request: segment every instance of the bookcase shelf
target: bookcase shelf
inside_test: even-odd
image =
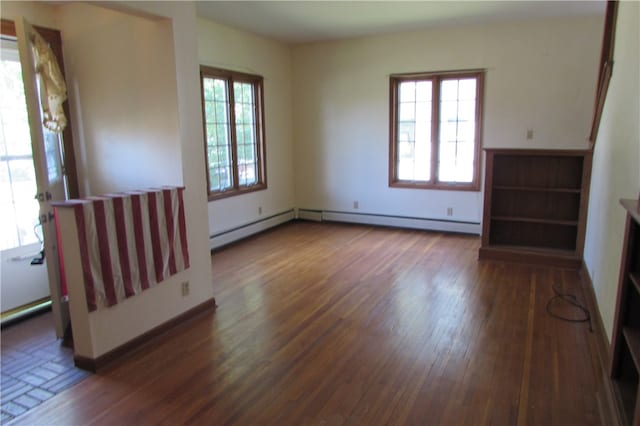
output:
[[[582,189],[569,188],[537,187],[515,186],[497,185],[493,187],[494,191],[505,190],[517,191],[538,192],[542,192],[551,193],[555,192],[566,193],[571,193],[580,194]]]
[[[623,327],[623,333],[636,369],[638,369],[640,364],[640,330],[632,327]]]
[[[620,200],[627,213],[626,224],[618,286],[616,307],[612,337],[612,353],[610,369],[610,373],[617,401],[618,409],[625,424],[632,425],[640,424],[640,396],[638,390],[640,366],[640,200]]]
[[[579,222],[575,221],[554,219],[549,219],[529,217],[509,216],[494,216],[491,220],[498,221],[514,222],[535,223],[543,224],[560,225],[576,227]]]
[[[631,281],[634,285],[636,289],[639,293],[640,295],[640,273],[635,273],[633,272],[629,274],[629,277]]]
[[[521,261],[576,268],[580,267],[584,238],[589,179],[591,167],[591,152],[581,150],[542,150],[486,149],[486,165],[482,245],[479,252],[480,259],[495,259]]]

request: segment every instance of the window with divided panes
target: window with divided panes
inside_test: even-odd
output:
[[[259,76],[201,66],[201,77],[205,147],[207,166],[208,194],[210,200],[266,188],[266,175],[263,120],[263,78]]]
[[[457,71],[453,72],[392,75],[390,79],[390,107],[391,111],[390,128],[390,159],[389,178],[390,186],[397,187],[441,189],[479,190],[481,133],[482,126],[483,71]]]

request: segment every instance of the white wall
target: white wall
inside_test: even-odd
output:
[[[81,196],[95,195],[112,191],[134,190],[162,184],[182,184],[182,175],[180,166],[181,150],[178,141],[177,102],[175,86],[175,71],[172,41],[171,22],[167,20],[150,20],[81,3],[74,3],[60,8],[60,25],[63,30],[62,37],[76,151]]]
[[[292,134],[291,53],[288,46],[206,20],[198,19],[198,56],[201,64],[264,76],[265,130],[268,189],[247,194],[209,202],[209,229],[211,235],[258,220],[294,208],[294,187]],[[205,180],[205,170],[201,169],[202,179]],[[263,215],[258,215],[258,209],[261,205]]]
[[[626,214],[618,199],[623,198],[637,199],[640,189],[640,68],[640,35],[638,24],[640,20],[640,4],[636,2],[620,2],[617,21],[613,71],[595,146],[584,257],[588,270],[593,282],[598,303],[607,334],[610,338],[614,319],[619,270]]]
[[[354,212],[353,201],[359,200],[359,212],[475,222],[480,222],[482,214],[482,194],[477,192],[419,190],[388,188],[388,155],[389,75],[395,73],[482,68],[487,69],[485,89],[484,147],[555,148],[586,148],[592,110],[602,29],[602,16],[583,18],[518,22],[485,26],[439,29],[298,46],[293,48],[294,138],[296,189],[296,204],[301,208]],[[525,141],[526,129],[534,129],[534,140]],[[447,207],[453,207],[453,218],[446,216]]]
[[[25,1],[3,0],[0,5],[0,13],[3,19],[7,19],[15,21],[19,16],[23,16],[33,24],[44,27],[51,28],[58,28],[57,16],[55,14],[55,6],[45,2]]]
[[[66,3],[44,8],[30,2],[2,3],[3,18],[24,14],[36,24],[61,29],[70,97],[71,117],[77,149],[77,162],[84,195],[169,184],[182,184],[187,188],[184,195],[191,268],[113,309],[99,310],[74,323],[74,338],[77,330],[84,340],[78,355],[97,357],[162,323],[213,297],[207,234],[201,231],[208,228],[204,178],[201,172],[204,168],[197,48],[195,7],[193,3],[153,2],[102,3],[105,7],[118,8],[119,11],[82,3]],[[181,297],[180,285],[182,281],[190,281],[190,295]],[[8,8],[12,15],[4,14]]]
[[[205,186],[200,171],[204,168],[198,71],[195,7],[193,3],[157,2],[133,2],[106,5],[130,11],[135,15],[91,5],[71,3],[60,6],[59,10],[65,56],[73,89],[71,98],[72,118],[77,120],[79,142],[87,155],[78,162],[86,166],[80,173],[92,192],[103,192],[169,184],[184,184],[186,190],[184,194],[191,268],[173,277],[112,309],[99,310],[89,315],[88,331],[92,338],[92,345],[75,354],[91,357],[97,357],[162,323],[213,297],[208,240],[202,230],[207,228]],[[180,288],[181,281],[190,281],[190,294],[182,298]]]

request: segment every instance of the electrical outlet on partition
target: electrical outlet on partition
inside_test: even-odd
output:
[[[183,297],[187,297],[185,296],[189,295],[190,290],[189,283],[190,282],[186,281],[181,283],[181,293]]]

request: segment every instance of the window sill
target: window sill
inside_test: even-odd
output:
[[[454,183],[430,183],[407,181],[397,181],[388,183],[390,188],[420,189],[429,190],[463,191],[476,192],[480,192],[480,185],[477,183],[466,183],[462,184]]]
[[[238,189],[230,189],[225,191],[219,192],[209,192],[208,197],[208,201],[215,201],[217,200],[245,194],[262,190],[267,189],[267,184],[257,184],[247,187],[242,187]]]

